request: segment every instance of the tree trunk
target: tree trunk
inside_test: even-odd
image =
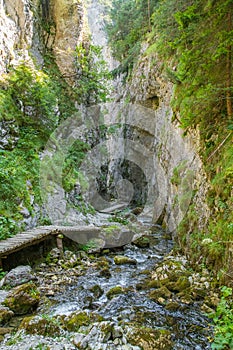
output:
[[[232,107],[232,96],[231,92],[232,84],[232,47],[230,44],[227,48],[227,59],[226,68],[227,72],[226,89],[226,101],[227,113],[228,119],[231,119],[232,117],[233,108]],[[231,13],[229,11],[228,16],[228,31],[231,31],[232,23]]]
[[[151,31],[151,13],[150,0],[148,0],[148,17],[149,31]]]

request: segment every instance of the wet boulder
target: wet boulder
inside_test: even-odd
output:
[[[14,288],[10,291],[3,304],[6,306],[16,314],[19,315],[27,314],[29,312],[33,311],[37,306],[40,300],[40,294],[38,290],[36,285],[34,283],[28,282],[30,283],[23,284]]]

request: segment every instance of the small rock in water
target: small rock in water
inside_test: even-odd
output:
[[[135,265],[137,264],[137,261],[136,260],[122,255],[123,256],[118,255],[120,256],[115,256],[114,259],[114,263],[117,265],[122,265],[126,264]]]

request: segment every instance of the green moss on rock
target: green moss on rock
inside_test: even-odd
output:
[[[122,265],[126,264],[135,265],[137,264],[137,261],[134,259],[130,258],[126,256],[115,256],[114,259],[114,263],[117,265]]]
[[[108,299],[112,299],[113,298],[117,295],[125,293],[124,292],[124,291],[123,287],[119,286],[116,286],[112,288],[106,293],[106,297],[107,295]]]
[[[11,290],[8,295],[4,302],[4,305],[8,307],[16,314],[21,315],[26,314],[30,312],[34,309],[35,309],[38,304],[40,300],[40,294],[37,288],[37,286],[33,283],[30,282],[16,287]]]
[[[70,314],[72,315],[67,316],[61,320],[62,324],[62,327],[66,330],[70,331],[71,332],[77,332],[81,326],[88,326],[95,322],[99,322],[103,321],[103,317],[97,314],[91,313],[89,313],[84,311],[82,312],[76,313]]]
[[[135,346],[138,346],[145,350],[156,350],[154,349],[172,350],[173,348],[173,343],[171,339],[171,334],[169,330],[160,329],[158,330],[144,327],[142,328],[134,328],[130,329],[127,335],[127,339],[129,343]]]
[[[12,318],[14,314],[13,311],[9,310],[9,308],[5,307],[0,305],[0,325],[4,325],[6,323]]]
[[[27,334],[33,334],[45,336],[50,336],[52,337],[61,335],[62,330],[58,321],[57,318],[48,316],[46,315],[42,315],[44,316],[26,317],[24,318],[20,325],[19,329],[25,330]]]

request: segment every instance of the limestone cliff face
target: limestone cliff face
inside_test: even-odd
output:
[[[75,79],[75,59],[74,52],[76,47],[78,43],[84,41],[88,39],[87,34],[87,28],[85,12],[84,6],[80,0],[51,0],[50,7],[50,20],[53,27],[54,32],[50,39],[48,44],[52,49],[54,53],[56,58],[56,62],[60,70],[63,74],[67,81],[72,84]]]
[[[75,73],[75,63],[74,50],[79,41],[85,40],[85,33],[84,8],[82,1],[64,0],[0,0],[0,73],[7,73],[10,66],[15,66],[21,61],[29,61],[32,65],[34,61],[41,66],[43,65],[43,55],[47,49],[52,50],[59,68],[64,76],[69,82],[73,81]]]
[[[164,222],[168,229],[174,231],[185,217],[187,223],[187,234],[192,231],[194,224],[200,229],[204,227],[210,214],[206,201],[206,196],[209,186],[202,162],[198,154],[199,144],[199,139],[198,130],[194,130],[185,135],[176,119],[174,119],[171,104],[173,88],[171,83],[167,82],[161,74],[160,65],[155,55],[144,56],[133,70],[131,83],[129,84],[125,94],[130,100],[142,105],[154,111],[154,118],[150,122],[150,129],[154,139],[154,151],[153,160],[155,164],[155,177],[159,183],[158,198],[155,198],[154,217],[154,221]],[[188,210],[191,206],[191,213],[195,211],[195,219],[189,217]]]
[[[6,73],[10,65],[15,65],[20,59],[29,60],[28,49],[32,46],[33,30],[33,19],[34,17],[31,9],[29,0],[20,0],[16,2],[13,0],[1,0],[0,4],[0,71],[2,73]]]

